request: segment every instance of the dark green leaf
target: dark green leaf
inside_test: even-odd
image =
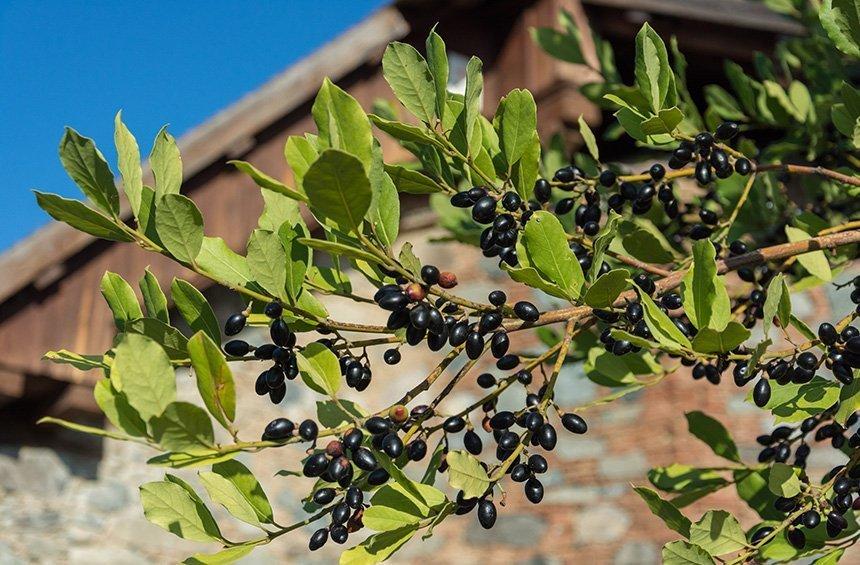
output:
[[[634,491],[644,500],[653,514],[661,519],[667,527],[677,532],[683,536],[688,537],[690,533],[691,521],[687,518],[670,502],[663,499],[654,491],[645,487],[634,487]]]
[[[732,461],[741,462],[741,459],[735,443],[731,437],[727,429],[718,421],[699,411],[693,411],[685,414],[688,425],[688,431],[693,435],[705,443],[718,455]]]
[[[183,195],[170,193],[164,196],[158,201],[155,216],[155,226],[159,237],[165,248],[178,260],[187,263],[193,263],[201,249],[204,235],[203,226],[203,218],[197,206],[189,199]]]
[[[114,139],[117,152],[118,164],[123,181],[123,188],[131,206],[133,213],[137,216],[140,210],[142,186],[142,174],[140,154],[138,145],[134,137],[122,121],[121,111],[115,115],[115,130]]]
[[[92,139],[82,136],[72,129],[67,127],[61,140],[59,150],[61,163],[71,179],[77,184],[82,191],[98,208],[112,216],[116,216],[119,212],[119,196],[114,181],[114,176],[103,156],[96,146]]]
[[[80,201],[69,199],[53,194],[34,191],[38,205],[54,219],[65,223],[78,230],[93,236],[107,240],[124,242],[133,241],[132,237],[121,230],[112,220],[90,208]]]
[[[173,300],[182,317],[193,331],[204,331],[216,344],[221,342],[220,326],[212,308],[201,292],[188,282],[178,278],[174,278],[170,288]]]
[[[414,115],[425,123],[432,123],[436,113],[436,88],[433,77],[426,61],[416,49],[410,45],[399,42],[391,42],[385,50],[382,61],[383,75],[400,102]]]
[[[371,201],[371,188],[367,175],[361,162],[350,154],[334,149],[327,149],[321,153],[319,158],[311,166],[304,178],[304,187],[308,195],[310,207],[316,217],[333,225],[341,231],[346,233],[358,231],[369,208]]]
[[[150,420],[153,437],[163,450],[190,453],[195,453],[211,450],[214,446],[214,436],[211,421],[207,413],[198,406],[185,402],[174,402],[167,406],[162,414]]]
[[[230,424],[235,418],[236,405],[235,388],[232,374],[224,356],[219,347],[206,333],[199,331],[188,340],[188,349],[191,362],[195,374],[198,390],[208,410],[226,429],[230,429]]]
[[[145,516],[147,520],[171,533],[185,539],[195,541],[208,542],[221,539],[221,535],[217,525],[208,509],[202,504],[191,497],[184,487],[176,483],[165,481],[144,483],[140,488],[141,500]]]
[[[583,299],[586,304],[595,308],[605,308],[610,307],[628,285],[628,280],[630,276],[630,272],[625,269],[614,269],[602,275],[588,288]]]
[[[139,286],[142,294],[148,317],[155,318],[166,324],[170,322],[166,296],[162,290],[156,276],[146,267],[144,276],[140,279]]]
[[[122,331],[126,323],[132,320],[143,317],[143,315],[140,305],[132,287],[119,275],[108,270],[103,276],[100,284],[101,292],[111,309],[116,327]]]
[[[115,349],[114,359],[110,372],[111,383],[115,389],[125,395],[129,403],[145,421],[163,413],[166,407],[176,399],[175,374],[168,357],[160,345],[146,336],[135,334],[124,334]]]
[[[238,160],[232,160],[227,162],[233,165],[239,170],[251,177],[259,187],[301,202],[309,201],[305,195],[259,170],[251,164],[247,162]]]

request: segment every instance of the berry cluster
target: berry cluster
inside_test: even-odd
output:
[[[264,309],[265,315],[271,319],[269,331],[272,342],[255,347],[243,340],[235,339],[224,344],[223,349],[229,356],[242,357],[253,351],[254,357],[259,360],[269,360],[274,361],[273,365],[261,373],[255,382],[255,392],[261,396],[269,395],[271,402],[277,405],[283,400],[286,394],[286,381],[295,379],[299,372],[296,357],[293,350],[296,345],[296,336],[282,317],[283,308],[279,302],[270,302]],[[246,325],[247,315],[243,312],[231,315],[225,323],[224,333],[229,336],[237,335]]]

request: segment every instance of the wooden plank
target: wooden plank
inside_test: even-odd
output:
[[[628,11],[632,10],[664,15],[677,19],[684,19],[716,23],[736,27],[793,35],[804,34],[803,26],[787,17],[778,14],[767,8],[763,3],[746,0],[722,0],[718,2],[711,0],[582,0],[584,4],[616,8]]]

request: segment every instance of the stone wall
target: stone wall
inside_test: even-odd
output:
[[[717,388],[682,371],[658,385],[630,395],[617,402],[582,412],[591,425],[588,435],[575,437],[561,431],[560,442],[550,458],[550,471],[543,477],[547,495],[538,507],[527,502],[517,486],[506,483],[507,499],[494,530],[481,530],[474,515],[448,519],[428,541],[414,540],[391,561],[397,563],[419,563],[429,559],[445,563],[559,563],[586,562],[624,564],[659,563],[660,545],[676,536],[662,525],[630,489],[630,483],[644,484],[648,468],[678,462],[698,465],[725,464],[687,433],[683,411],[702,410],[726,422],[747,460],[754,460],[757,450],[754,437],[771,427],[761,411],[742,401],[744,394],[727,379]],[[144,521],[136,488],[142,482],[161,479],[165,470],[143,464],[154,452],[141,445],[85,438],[64,430],[44,429],[47,445],[25,441],[0,447],[0,565],[35,562],[115,565],[176,562],[197,551],[213,551],[213,547],[181,540]],[[282,525],[305,518],[297,501],[307,493],[309,479],[275,476],[280,469],[297,470],[301,450],[291,447],[241,457],[261,479]],[[417,243],[416,252],[423,260],[455,271],[464,283],[456,290],[466,297],[483,300],[489,291],[509,283],[491,260],[483,259],[471,248],[452,243],[432,245]],[[257,437],[267,421],[281,414],[297,421],[312,414],[318,396],[297,385],[291,387],[282,406],[274,407],[252,394],[253,380],[261,367],[245,366],[236,374],[240,399],[238,425],[244,438]],[[373,385],[363,394],[345,394],[371,408],[383,406],[424,376],[437,356],[420,347],[404,351],[404,362],[391,369],[380,361],[381,348],[371,353],[375,370]],[[311,555],[306,548],[310,526],[254,552],[245,563],[332,563],[339,547],[330,542],[324,549]],[[566,366],[557,388],[557,400],[561,406],[578,406],[608,393],[585,378],[579,366]],[[795,312],[811,321],[827,316],[832,307],[839,314],[848,311],[847,294],[818,289],[793,297]],[[729,507],[746,527],[755,523],[755,516],[728,489],[684,509],[694,519],[711,507]],[[368,310],[340,300],[329,300],[330,311],[339,319],[368,321]],[[481,397],[473,378],[456,392],[443,407],[452,411]],[[216,514],[228,539],[254,536],[253,528],[238,523],[222,513]],[[814,449],[810,467],[823,469],[843,461],[832,449]],[[522,407],[523,389],[512,387],[502,398],[503,407]],[[193,401],[197,393],[188,375],[179,375],[180,396]],[[431,398],[446,381],[445,376],[418,401]],[[420,242],[433,232],[411,235],[412,242]],[[513,348],[529,347],[517,333]],[[194,482],[194,471],[178,471],[179,475]],[[385,319],[379,312],[371,312],[375,322]],[[537,300],[544,309],[551,304]]]

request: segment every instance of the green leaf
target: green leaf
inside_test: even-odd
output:
[[[849,385],[842,386],[840,392],[839,407],[833,419],[841,425],[845,426],[847,419],[856,411],[860,408],[860,379],[855,376],[854,381]]]
[[[319,158],[311,166],[304,178],[304,186],[309,198],[309,205],[315,216],[332,224],[339,230],[346,233],[358,231],[368,210],[371,200],[371,188],[367,175],[361,162],[350,154],[334,149],[327,149],[321,153]]]
[[[579,43],[578,38],[570,35],[564,34],[552,28],[530,28],[530,32],[533,40],[546,52],[551,56],[557,59],[571,63],[578,64],[584,64],[585,62]]]
[[[286,265],[288,261],[284,247],[278,234],[268,231],[258,229],[253,231],[249,240],[247,248],[247,263],[252,277],[261,287],[274,297],[286,299],[285,285],[286,281]]]
[[[144,274],[139,283],[139,287],[141,291],[148,316],[157,319],[166,324],[170,322],[166,296],[162,290],[156,276],[147,267]]]
[[[381,176],[381,182],[373,194],[373,198],[368,216],[375,234],[384,248],[390,249],[396,240],[399,233],[400,211],[400,203],[397,190],[389,175],[383,172]]]
[[[527,90],[515,89],[501,100],[497,112],[500,148],[509,168],[522,157],[527,148],[531,144],[536,127],[536,106],[532,94]]]
[[[206,333],[199,331],[189,339],[188,346],[189,354],[196,378],[198,390],[208,410],[226,429],[230,429],[230,422],[234,421],[236,406],[235,387],[232,374],[224,356],[219,347]]]
[[[543,279],[535,269],[530,267],[523,267],[517,268],[504,264],[502,267],[510,276],[513,280],[542,291],[552,296],[563,299],[568,299],[567,293],[558,286]]]
[[[617,234],[617,226],[621,219],[620,215],[613,211],[610,211],[606,222],[598,234],[593,241],[593,256],[592,264],[588,272],[588,281],[593,282],[598,278],[605,254]]]
[[[114,139],[117,152],[118,165],[123,181],[123,188],[135,217],[139,214],[141,202],[142,182],[142,174],[140,154],[137,141],[122,121],[121,110],[115,115],[115,128]]]
[[[293,301],[300,295],[305,278],[312,261],[312,253],[310,248],[299,241],[304,236],[308,236],[309,232],[303,222],[292,224],[286,223],[281,226],[278,236],[285,251],[285,283],[287,294]]]
[[[342,553],[339,560],[339,565],[372,565],[384,561],[413,537],[417,530],[417,526],[412,525],[399,529],[375,534],[369,537],[359,544]]]
[[[190,468],[202,466],[209,466],[219,462],[232,459],[236,456],[238,452],[233,451],[225,453],[218,450],[213,450],[208,452],[201,451],[194,453],[171,452],[162,454],[151,458],[147,460],[147,464],[157,466],[162,466],[174,468]]]
[[[751,332],[741,324],[731,320],[723,330],[716,330],[709,328],[704,328],[698,331],[692,341],[692,347],[694,351],[701,353],[726,353],[732,350],[745,341],[750,337]]]
[[[746,537],[742,528],[735,518],[727,512],[722,510],[713,510],[706,513],[701,520],[691,525],[689,538],[691,543],[700,547],[713,557],[737,551],[746,547]]]
[[[251,177],[257,186],[267,190],[284,196],[296,201],[307,202],[308,200],[305,195],[257,169],[255,166],[247,162],[239,160],[231,160],[227,163],[234,165],[237,169]]]
[[[602,275],[588,288],[583,299],[586,304],[594,308],[606,308],[611,306],[628,285],[628,280],[630,276],[630,272],[625,269],[614,269]]]
[[[754,510],[764,519],[784,520],[785,515],[776,510],[773,505],[775,498],[767,487],[770,468],[759,471],[737,470],[733,472],[737,492],[739,497],[746,502],[749,507]]]
[[[177,329],[157,319],[145,317],[129,321],[125,325],[123,330],[127,333],[133,333],[146,336],[154,340],[160,345],[171,360],[187,360],[187,338]]]
[[[400,141],[415,143],[422,145],[433,145],[439,147],[439,142],[425,129],[411,124],[387,119],[374,114],[369,114],[368,117],[375,126],[387,134]]]
[[[158,201],[155,216],[155,224],[158,235],[165,248],[179,261],[192,264],[201,250],[204,235],[203,226],[203,218],[197,206],[189,199],[183,195],[170,193],[164,196]]]
[[[297,201],[281,194],[270,190],[261,190],[264,203],[263,211],[258,221],[258,226],[262,229],[275,232],[285,223],[292,225],[301,221],[301,213]]]
[[[634,487],[634,491],[644,500],[653,514],[661,519],[665,524],[669,528],[687,538],[690,533],[691,521],[685,516],[670,502],[663,499],[654,491],[645,487]]]
[[[102,379],[96,383],[93,392],[96,403],[111,423],[118,429],[132,437],[147,437],[146,424],[135,409],[129,404],[125,395],[114,390],[109,379]]]
[[[164,450],[177,452],[192,453],[204,452],[214,448],[214,436],[211,421],[207,413],[196,405],[186,402],[174,402],[167,406],[162,414],[150,420],[153,438]]]
[[[310,134],[303,136],[289,136],[285,144],[284,152],[285,158],[293,172],[294,178],[298,188],[303,189],[300,191],[304,195],[303,186],[303,178],[312,163],[318,158],[319,152],[316,145],[308,138]]]
[[[340,387],[341,381],[341,374],[337,358],[332,351],[322,344],[315,342],[309,344],[300,352],[296,352],[299,370],[303,380],[308,387],[317,392],[335,397]]]
[[[101,292],[108,304],[113,315],[115,325],[121,332],[124,328],[126,323],[132,320],[143,317],[143,315],[140,305],[132,287],[119,275],[108,270],[102,277],[100,285]]]
[[[238,492],[250,505],[254,510],[260,522],[267,523],[273,523],[273,511],[268,499],[262,487],[256,478],[247,467],[238,461],[233,460],[217,463],[212,466],[212,471],[230,481]]]
[[[732,461],[741,462],[741,458],[736,445],[728,431],[719,421],[707,415],[700,411],[692,411],[685,414],[688,425],[688,431],[706,444],[713,450],[715,454]]]
[[[366,166],[371,162],[372,135],[370,123],[365,113],[358,102],[348,93],[334,84],[329,79],[325,78],[312,107],[312,114],[318,129],[321,146],[340,150],[356,157]]]
[[[199,478],[212,501],[223,506],[232,516],[243,522],[259,527],[260,522],[256,512],[252,505],[248,502],[231,481],[217,473],[203,471],[198,473]]]
[[[473,132],[480,115],[481,102],[483,89],[483,80],[482,71],[483,65],[480,59],[475,56],[471,57],[466,66],[466,79],[463,110],[460,116],[463,126],[464,135],[469,144],[469,154],[474,155],[472,144]]]
[[[44,354],[42,358],[49,361],[60,364],[68,364],[82,371],[87,371],[98,368],[108,371],[109,367],[105,362],[104,357],[100,355],[82,355],[63,349],[58,351],[49,351]]]
[[[589,349],[583,369],[587,377],[592,381],[603,386],[613,387],[624,386],[637,382],[636,375],[652,375],[661,373],[662,369],[649,352],[632,353],[622,356],[617,356],[607,351],[601,345]]]
[[[60,160],[69,177],[77,184],[82,191],[98,208],[114,217],[119,213],[119,196],[114,181],[114,176],[103,156],[96,146],[92,139],[80,135],[73,129],[67,127],[61,140],[59,148]]]
[[[445,113],[447,94],[447,87],[449,75],[449,67],[445,44],[441,37],[436,33],[434,28],[430,33],[426,41],[427,64],[432,77],[435,90],[436,114],[441,120]]]
[[[674,261],[674,256],[668,243],[659,236],[645,227],[641,226],[625,223],[620,227],[628,232],[623,234],[622,247],[633,257],[645,262],[659,264],[668,263]]]
[[[385,164],[385,170],[396,188],[398,192],[413,194],[431,194],[445,191],[444,187],[429,177],[417,171],[400,166]]]
[[[652,468],[648,473],[648,479],[654,486],[663,491],[675,493],[685,493],[711,487],[721,487],[731,484],[715,470],[707,468],[698,468],[675,463],[667,467]]]
[[[644,318],[648,327],[651,331],[653,337],[662,345],[672,349],[678,349],[678,346],[689,349],[691,344],[688,338],[676,327],[667,314],[662,311],[653,301],[651,297],[636,287],[638,293],[644,310]]]
[[[792,498],[801,492],[801,484],[793,466],[777,462],[771,467],[768,480],[768,488],[774,495],[788,498]]]
[[[766,298],[764,306],[763,327],[764,336],[768,337],[773,318],[777,317],[782,328],[787,328],[790,322],[791,314],[791,307],[790,294],[787,286],[785,282],[784,275],[781,273],[775,276],[769,283],[766,293]]]
[[[836,47],[845,54],[855,58],[860,58],[860,7],[856,0],[824,0],[821,5],[819,15],[822,26]]]
[[[846,550],[842,548],[840,548],[829,551],[824,555],[815,560],[812,565],[836,565],[839,561],[843,555]]]
[[[367,412],[359,405],[353,401],[342,399],[337,402],[330,400],[316,402],[317,412],[317,418],[320,424],[327,428],[332,428],[361,419],[367,416]]]
[[[178,278],[174,278],[170,288],[173,300],[182,317],[195,332],[204,331],[215,343],[220,343],[221,339],[219,323],[212,308],[201,292],[188,282]]]
[[[674,92],[670,93],[670,88],[674,91],[674,83],[666,49],[662,40],[649,24],[645,22],[636,37],[636,46],[635,69],[636,86],[649,102],[650,107],[655,113],[662,109],[666,100],[674,98]]]
[[[242,287],[251,281],[251,275],[246,259],[229,248],[221,237],[204,237],[201,249],[196,259],[197,265],[207,273],[212,275],[220,281]]]
[[[648,136],[656,136],[673,133],[678,125],[684,120],[684,114],[676,105],[671,108],[658,110],[657,114],[643,121],[640,126],[644,134]]]
[[[695,241],[693,248],[693,265],[684,277],[681,288],[685,311],[693,324],[699,329],[708,328],[719,331],[725,329],[731,317],[730,300],[723,281],[717,274],[715,258],[716,254],[714,246],[708,239]]]
[[[474,498],[483,496],[490,484],[490,478],[478,460],[472,455],[464,451],[450,451],[445,458],[449,466],[448,473],[448,481],[451,487],[462,490],[464,498]]]
[[[144,483],[140,488],[141,499],[146,519],[152,523],[184,539],[195,541],[208,542],[221,539],[220,531],[211,514],[206,507],[192,498],[183,486],[166,481]]]
[[[522,156],[517,162],[513,164],[510,177],[515,187],[517,192],[523,200],[528,200],[532,197],[534,184],[538,177],[540,171],[541,151],[541,146],[539,138],[536,131],[532,135],[531,143],[526,148]]]
[[[149,157],[156,183],[156,194],[159,198],[169,194],[179,194],[183,176],[181,156],[174,138],[168,132],[165,125],[157,134]]]
[[[392,42],[387,46],[382,59],[383,75],[398,99],[411,113],[424,122],[430,124],[436,115],[436,88],[433,77],[426,61],[416,49],[410,45],[399,42]]]
[[[714,560],[703,549],[695,545],[682,541],[674,541],[664,545],[662,551],[662,561],[663,565],[714,565]]]
[[[328,253],[335,256],[342,256],[365,261],[376,264],[380,262],[379,258],[362,249],[342,243],[317,239],[303,238],[297,238],[297,242],[308,247]]]
[[[581,114],[578,119],[579,130],[585,144],[589,152],[595,161],[599,161],[599,149],[594,134]]]
[[[75,423],[60,419],[51,417],[41,417],[36,424],[54,424],[71,430],[96,436],[109,438],[124,441],[128,440],[129,436],[124,435],[111,432],[101,427],[93,427]]]
[[[375,503],[371,507],[365,510],[362,516],[362,521],[367,527],[376,532],[389,532],[405,526],[416,525],[422,519],[420,515],[412,514],[409,510],[407,504],[398,504],[397,507],[385,506]],[[380,491],[389,488],[383,486]]]
[[[99,238],[114,241],[124,242],[133,241],[132,237],[121,230],[113,221],[85,205],[80,201],[64,198],[59,195],[34,191],[38,206],[56,220],[63,222],[80,231]]]
[[[826,256],[823,250],[815,250],[796,256],[799,263],[811,274],[829,283],[832,279],[832,273]],[[790,242],[796,242],[810,239],[811,236],[802,230],[791,226],[785,226],[785,232]]]
[[[526,225],[522,238],[522,242],[531,264],[542,276],[562,289],[568,299],[572,300],[578,297],[584,280],[582,270],[573,252],[568,246],[565,232],[559,220],[551,212],[537,211],[532,216]]]
[[[144,420],[148,420],[163,413],[166,407],[176,399],[175,375],[170,360],[160,345],[148,337],[136,334],[124,334],[115,349],[115,354],[110,373],[111,383],[118,392],[124,393],[130,405],[135,408]]]
[[[207,554],[197,553],[192,556],[185,559],[182,563],[185,565],[227,565],[233,563],[252,552],[256,545],[240,545],[227,548],[212,554]]]
[[[820,414],[838,401],[840,392],[839,384],[820,377],[816,377],[808,383],[803,384],[789,383],[772,388],[771,398],[765,408],[771,411],[776,418],[776,422],[797,422],[813,415]],[[750,392],[747,398],[751,398]]]

